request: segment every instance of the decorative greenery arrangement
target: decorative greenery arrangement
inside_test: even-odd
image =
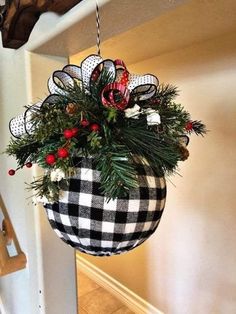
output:
[[[37,196],[46,197],[48,201],[58,201],[60,189],[61,180],[71,177],[79,166],[80,157],[92,156],[97,170],[101,171],[101,185],[102,193],[109,199],[126,196],[130,189],[137,187],[136,164],[148,162],[158,176],[170,175],[177,170],[178,162],[188,157],[186,146],[189,134],[203,135],[207,132],[205,126],[201,121],[193,120],[181,104],[175,103],[175,99],[178,94],[177,88],[170,85],[159,85],[151,97],[139,97],[139,94],[130,92],[126,98],[131,75],[123,65],[116,73],[116,77],[100,64],[91,71],[90,83],[86,85],[83,81],[71,76],[69,84],[57,84],[61,91],[54,97],[50,96],[41,104],[26,108],[30,111],[30,132],[26,132],[16,139],[12,138],[5,152],[16,157],[18,168],[31,167],[34,162],[46,170],[44,174],[29,185],[36,191]],[[14,175],[16,170],[10,169],[8,175]],[[141,94],[146,94],[144,90]]]

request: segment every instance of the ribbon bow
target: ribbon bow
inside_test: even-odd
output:
[[[101,100],[104,106],[117,109],[118,110],[124,110],[128,105],[130,97],[134,98],[136,100],[146,100],[155,95],[158,84],[158,79],[153,74],[139,75],[129,73],[122,59],[113,61],[109,59],[103,60],[101,56],[92,54],[82,61],[80,66],[72,65],[66,65],[62,70],[56,71],[52,74],[48,81],[48,89],[50,94],[42,103],[38,103],[31,108],[27,109],[25,113],[12,119],[10,122],[9,127],[12,135],[19,138],[26,133],[31,134],[34,128],[32,120],[32,112],[35,106],[40,106],[44,103],[56,103],[59,98],[59,95],[68,95],[69,93],[66,89],[74,86],[75,80],[79,80],[84,87],[89,93],[92,81],[96,81],[102,72],[106,71],[112,82],[105,86],[101,93]]]

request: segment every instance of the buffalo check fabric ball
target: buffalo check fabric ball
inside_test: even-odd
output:
[[[156,229],[159,223],[164,209],[166,194],[166,188],[165,179],[156,176],[149,165],[137,165],[139,188],[131,189],[128,196],[123,198],[107,201],[100,191],[100,173],[94,167],[92,158],[83,158],[77,170],[76,174],[68,180],[66,185],[62,180],[61,188],[62,194],[59,202],[45,205],[46,210],[49,221],[56,234],[65,242],[75,248],[85,253],[97,256],[107,256],[124,253],[142,244]]]

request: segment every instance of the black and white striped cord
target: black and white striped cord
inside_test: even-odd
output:
[[[99,13],[98,0],[96,0],[96,19],[97,35],[97,53],[100,57],[101,52],[100,49],[100,18]]]

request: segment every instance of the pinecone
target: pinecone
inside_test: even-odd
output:
[[[181,161],[183,161],[187,160],[189,156],[189,152],[185,145],[181,145],[180,143],[179,147],[179,151],[181,156]]]
[[[72,103],[68,103],[66,107],[66,112],[70,115],[72,115],[76,113],[77,109],[76,105]]]

